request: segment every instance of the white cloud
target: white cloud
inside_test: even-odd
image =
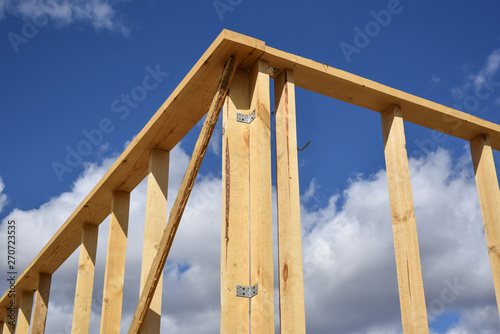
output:
[[[482,102],[492,97],[498,96],[498,88],[500,85],[494,78],[500,69],[500,49],[496,49],[488,56],[485,62],[477,72],[472,72],[468,67],[464,67],[464,80],[462,85],[453,87],[449,90],[453,98],[457,103],[454,107],[468,112],[472,112],[477,110]]]
[[[385,170],[373,175],[354,179],[342,194],[332,194],[328,205],[321,208],[305,205],[302,209],[304,270],[307,325],[309,333],[320,334],[326,333],[355,334],[359,333],[382,334],[401,333],[401,325],[393,241]],[[445,310],[461,314],[460,321],[446,334],[498,332],[499,325],[488,258],[470,158],[453,160],[447,151],[439,149],[425,157],[410,160],[426,298],[431,322]],[[219,288],[221,205],[221,179],[202,172],[194,188],[171,251],[164,274],[162,327],[170,333],[218,333],[220,315]],[[31,260],[54,233],[108,168],[113,159],[108,159],[101,165],[86,165],[85,171],[69,192],[59,195],[37,209],[26,211],[15,210],[9,215],[19,222],[20,256]],[[127,332],[138,298],[145,204],[146,185],[144,181],[132,192],[129,227],[122,333]],[[70,332],[78,255],[76,251],[54,275],[47,326],[50,333]],[[105,220],[100,227],[98,254],[92,313],[91,332],[98,332],[99,328],[106,247],[109,222]],[[169,208],[173,203],[189,158],[178,145],[171,153]],[[313,198],[318,188],[313,182],[302,198]],[[449,284],[459,286],[458,293],[450,295]],[[3,223],[0,227],[0,238],[6,237]],[[445,293],[447,302],[442,301],[443,291],[448,288]],[[5,283],[0,280],[0,288],[5,289]],[[433,307],[442,305],[444,309]]]
[[[477,90],[489,80],[491,80],[491,77],[497,73],[500,67],[500,48],[492,52],[487,58],[486,64],[483,67],[477,74],[473,76],[474,85]]]
[[[5,186],[1,177],[0,178],[0,213],[2,212],[3,208],[7,202],[7,195],[3,193]]]
[[[498,321],[498,311],[496,307],[490,306],[483,307],[476,307],[471,309],[464,312],[462,317],[458,324],[454,326],[445,333],[447,334],[467,334],[471,333],[484,334],[495,334],[499,332]]]
[[[0,0],[0,20],[4,17],[6,12],[12,15],[23,17],[36,22],[43,22],[47,17],[54,21],[57,26],[64,26],[82,22],[91,24],[96,30],[104,30],[115,31],[127,36],[130,30],[124,25],[112,3],[106,0],[25,0],[18,1],[12,0]]]

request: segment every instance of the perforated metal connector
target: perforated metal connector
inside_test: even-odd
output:
[[[253,285],[255,286],[250,287],[237,285],[236,294],[237,297],[240,297],[251,298],[256,295],[258,294],[258,284]]]
[[[237,121],[249,124],[256,118],[256,113],[255,108],[250,115],[239,113],[237,113]]]

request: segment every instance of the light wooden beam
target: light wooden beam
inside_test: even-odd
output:
[[[50,294],[51,282],[52,274],[40,273],[39,278],[38,288],[35,297],[33,318],[31,328],[31,334],[44,334],[45,330],[48,308],[49,298]]]
[[[237,121],[237,113],[250,114],[249,87],[249,72],[243,69],[238,69],[234,76],[229,94],[224,105],[223,114],[223,142],[222,149],[223,153],[222,166],[222,217],[221,240],[221,286],[220,290],[221,298],[221,325],[220,330],[221,334],[248,333],[250,329],[249,318],[249,299],[236,296],[236,285],[249,286],[249,257],[250,253],[249,242],[249,141],[250,129],[248,125]]]
[[[250,69],[250,112],[255,110],[256,118],[249,124],[250,130],[250,193],[251,273],[250,286],[258,284],[258,294],[251,298],[251,330],[253,334],[274,332],[274,298],[272,221],[272,193],[271,170],[270,103],[269,80],[269,64],[260,60]]]
[[[258,58],[279,69],[293,68],[296,86],[366,108],[381,112],[390,104],[395,103],[404,108],[404,120],[469,141],[483,133],[489,135],[491,148],[500,150],[500,125],[479,118],[337,69],[321,62],[317,62],[269,47],[262,41],[224,29],[216,39],[129,146],[25,270],[18,278],[16,284],[16,291],[36,290],[38,273],[43,272],[52,274],[79,247],[83,225],[89,221],[99,225],[109,214],[113,191],[132,191],[147,174],[150,150],[156,148],[169,151],[189,132],[206,113],[206,106],[210,103],[217,84],[216,80],[228,56],[234,56],[242,68],[250,68]],[[4,317],[10,302],[7,291],[0,299],[0,318]],[[163,73],[169,70],[158,65],[155,69]]]
[[[170,213],[167,225],[164,231],[156,254],[145,283],[128,333],[137,333],[141,330],[147,311],[150,306],[165,265],[174,238],[183,213],[207,148],[221,109],[228,92],[237,64],[234,57],[230,57],[226,62],[214,97],[208,111],[206,119],[197,141],[190,161],[183,179],[175,201]]]
[[[32,312],[34,291],[23,291],[21,294],[21,302],[19,310],[16,330],[16,334],[29,334],[31,318]]]
[[[402,112],[400,106],[393,105],[381,114],[385,156],[389,193],[394,241],[398,283],[403,329],[404,333],[421,334],[429,334],[419,251],[416,222],[415,218],[411,185],[409,167],[406,149],[406,145]]]
[[[129,214],[130,192],[115,191],[113,194],[107,251],[102,308],[100,333],[120,334],[124,282],[126,253]]]
[[[169,152],[157,149],[152,149],[150,155],[149,170],[147,188],[146,212],[141,273],[140,292],[142,294],[155,256],[158,251],[161,238],[165,225],[167,213],[168,180],[169,170]],[[161,325],[162,285],[163,287],[163,273],[158,277],[157,289],[153,297],[145,318],[142,329],[142,334],[159,334]]]
[[[91,224],[85,224],[83,228],[80,250],[78,269],[72,325],[72,334],[87,334],[89,330],[92,301],[93,286],[94,282],[95,262],[98,237],[98,226]]]
[[[286,69],[274,81],[275,97],[276,157],[276,162],[278,221],[278,236],[280,319],[281,334],[297,334],[306,332],[305,321],[304,291],[301,238],[300,201],[297,144],[294,71]]]
[[[497,305],[500,306],[500,193],[497,175],[490,141],[488,135],[480,135],[472,140],[470,143],[472,159],[474,167],[476,182],[479,196],[479,200],[483,218],[484,230],[490,261],[496,297]]]
[[[247,68],[257,60],[262,53],[264,42],[258,41],[252,38],[224,30],[214,41],[144,127],[96,185],[90,192],[18,278],[16,284],[16,291],[36,290],[38,272],[54,273],[60,266],[80,245],[83,224],[90,221],[94,224],[99,224],[109,216],[113,190],[130,192],[148,175],[149,152],[156,148],[167,151],[173,149],[188,132],[205,116],[218,84],[217,79],[221,73],[227,59],[232,55],[241,67]],[[0,318],[5,316],[5,311],[9,306],[8,292],[0,298]],[[152,66],[152,71],[161,71],[163,83],[172,80],[164,74],[172,69],[161,65]]]
[[[9,313],[7,309],[5,319],[3,325],[3,334],[15,334],[16,326],[16,324],[12,325],[11,324],[10,325],[11,321],[16,321],[17,319],[12,320],[9,315]],[[15,314],[16,314],[16,318],[17,316],[17,308]]]

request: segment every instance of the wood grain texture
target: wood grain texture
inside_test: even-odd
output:
[[[36,290],[39,272],[54,273],[80,245],[83,224],[88,223],[99,225],[110,213],[112,194],[115,190],[130,192],[148,175],[149,151],[155,148],[170,151],[205,115],[217,88],[218,78],[228,57],[234,56],[239,65],[246,68],[253,64],[263,52],[263,42],[227,30],[223,30],[149,121],[82,202],[19,277],[16,282],[16,291]],[[10,302],[6,292],[0,299],[0,317],[4,317]],[[170,69],[159,66],[159,70],[165,72]],[[168,76],[165,80],[171,80]]]
[[[228,92],[234,74],[237,67],[237,63],[234,57],[230,57],[226,62],[224,69],[221,74],[218,86],[209,108],[205,121],[197,141],[174,203],[170,212],[168,222],[162,234],[158,249],[150,268],[140,296],[139,301],[130,326],[128,333],[136,333],[140,332],[145,320],[148,309],[152,303],[157,286],[161,283],[160,279],[177,230],[192,189],[205,154],[219,115],[221,109]]]
[[[497,305],[500,305],[500,193],[497,174],[494,161],[492,150],[489,139],[487,135],[480,135],[472,140],[470,143],[472,159],[474,167],[476,183],[478,191],[479,199],[483,220],[484,230],[490,261],[496,297]]]
[[[5,319],[5,320],[3,324],[3,334],[15,334],[16,326],[14,325],[10,325],[9,323],[11,320],[6,314]],[[17,313],[17,308],[16,310],[16,315]],[[5,312],[7,313],[6,310]]]
[[[297,334],[306,332],[305,321],[304,289],[301,238],[300,201],[297,142],[295,95],[294,74],[292,70],[284,70],[274,81],[275,98],[276,156],[276,171],[278,234],[279,284],[280,326],[281,334]]]
[[[146,211],[141,272],[140,293],[144,292],[144,287],[154,259],[158,251],[162,234],[166,224],[167,212],[168,178],[169,174],[169,152],[157,149],[152,149],[150,155],[149,170],[147,186]],[[161,274],[158,279],[158,286],[150,304],[146,315],[144,321],[142,329],[142,334],[159,334],[161,325],[161,313],[163,282],[163,275]]]
[[[237,113],[250,114],[249,87],[249,72],[243,69],[238,69],[233,79],[230,91],[223,108],[222,165],[222,214],[221,237],[221,325],[220,330],[221,334],[242,333],[249,333],[249,299],[236,296],[236,285],[249,285],[249,248],[249,139],[250,129],[247,123],[236,122]]]
[[[403,119],[400,107],[394,105],[381,114],[385,157],[387,173],[395,251],[397,274],[403,329],[404,333],[429,334],[425,300],[421,269],[417,231],[413,202],[409,168],[406,147]]]
[[[259,60],[252,67],[250,71],[250,111],[256,110],[256,118],[249,124],[250,130],[250,199],[251,267],[251,286],[258,284],[258,294],[251,298],[251,317],[250,321],[252,334],[265,333],[274,333],[274,299],[272,217],[271,153],[270,116],[269,66],[266,62]]]
[[[114,191],[111,209],[111,215],[108,240],[104,283],[100,332],[110,334],[119,334],[120,330],[122,309],[125,268],[129,214],[130,196],[129,192]]]
[[[51,282],[52,274],[41,273],[39,276],[38,288],[35,297],[33,318],[31,328],[31,334],[45,334],[45,329],[48,310],[49,297],[50,297]]]
[[[171,150],[197,123],[205,114],[207,106],[210,102],[217,84],[216,80],[227,58],[233,54],[242,68],[249,68],[259,58],[280,69],[289,68],[294,70],[295,82],[296,86],[382,113],[388,105],[399,104],[404,110],[404,120],[469,141],[483,133],[489,135],[491,148],[500,150],[500,126],[482,119],[340,70],[333,67],[266,46],[264,42],[232,31],[224,30],[216,39],[129,146],[30,264],[18,278],[16,284],[16,291],[36,290],[37,286],[38,273],[54,273],[59,267],[80,245],[83,224],[88,223],[99,225],[109,214],[113,191],[132,191],[148,173],[149,153],[152,148]],[[4,317],[10,302],[6,292],[0,299],[0,318]],[[160,72],[168,69],[159,68]]]
[[[16,334],[29,334],[32,311],[34,292],[32,291],[23,291],[21,294],[21,302],[18,315],[18,319],[16,329]]]
[[[91,311],[95,268],[95,264],[98,236],[98,226],[91,224],[84,224],[80,249],[80,253],[78,267],[78,272],[75,295],[72,326],[71,334],[88,334],[89,330]]]

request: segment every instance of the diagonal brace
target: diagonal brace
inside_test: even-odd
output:
[[[226,62],[218,87],[207,114],[205,122],[198,138],[190,161],[183,179],[175,201],[170,213],[167,225],[162,236],[158,251],[153,262],[142,292],[128,332],[130,334],[135,334],[140,332],[142,325],[150,305],[160,277],[164,267],[174,238],[192,188],[207,148],[221,109],[228,92],[233,77],[237,66],[236,61],[234,57],[230,57]]]

